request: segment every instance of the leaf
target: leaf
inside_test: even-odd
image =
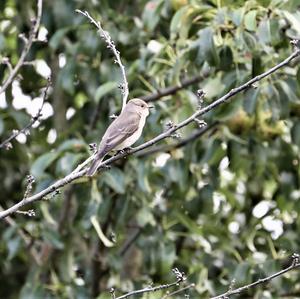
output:
[[[153,226],[157,225],[154,217],[150,209],[146,207],[143,207],[143,208],[139,210],[136,216],[137,222],[139,226],[143,227],[149,224]]]
[[[233,275],[233,279],[236,279],[239,284],[247,283],[248,282],[249,272],[250,267],[248,263],[247,262],[243,262],[239,264],[238,264],[235,271]]]
[[[61,143],[57,150],[60,152],[66,151],[69,150],[79,150],[85,148],[87,146],[85,142],[83,140],[79,139],[69,139]]]
[[[258,96],[260,92],[260,88],[258,87],[256,88],[252,88],[246,91],[245,96],[245,98],[243,102],[243,106],[245,111],[249,114],[253,114],[255,111],[257,100]]]
[[[232,64],[233,62],[233,56],[231,48],[229,46],[226,46],[222,47],[219,54],[220,60],[220,69],[223,70],[228,70]]]
[[[83,156],[82,154],[66,153],[57,161],[56,166],[56,171],[65,175],[71,173],[73,169],[78,165],[81,160]]]
[[[210,65],[214,66],[219,65],[219,56],[217,53],[215,45],[213,39],[213,32],[212,28],[209,27],[204,29],[199,32],[199,36],[200,36],[197,42],[198,48],[198,53],[197,58],[199,62],[200,63],[206,60]]]
[[[289,101],[294,103],[298,103],[300,102],[298,98],[292,88],[286,81],[280,80],[278,83],[281,89],[285,94]]]
[[[44,154],[41,156],[32,164],[30,172],[35,178],[41,178],[44,174],[45,171],[47,167],[53,163],[53,161],[55,161],[59,155],[59,153],[57,152],[51,152]]]
[[[97,233],[99,238],[103,243],[106,247],[113,247],[114,245],[114,243],[109,240],[104,234],[97,219],[95,215],[94,215],[92,216],[91,216],[90,220],[94,227]]]
[[[3,133],[4,129],[4,123],[1,117],[0,118],[0,135]]]
[[[200,226],[189,217],[184,214],[177,211],[175,211],[175,216],[178,221],[183,225],[191,232],[195,234],[197,234],[202,235],[203,233],[202,227]]]
[[[122,194],[126,193],[125,192],[125,184],[124,175],[122,171],[117,168],[114,168],[104,173],[103,178],[106,183],[107,184],[116,192]]]
[[[10,260],[15,257],[20,247],[20,237],[17,236],[13,238],[8,240],[7,242],[8,252],[8,260]]]
[[[300,34],[300,16],[299,12],[297,12],[293,14],[287,11],[283,11],[283,15],[284,14],[286,18],[289,22],[294,30],[299,34]]]
[[[252,10],[249,12],[245,14],[244,20],[245,28],[250,31],[255,31],[257,27],[257,22],[256,20],[257,12],[256,10]]]
[[[296,122],[298,123],[294,124],[293,129],[292,127],[291,134],[293,143],[297,144],[299,148],[300,146],[300,122]]]
[[[56,31],[50,40],[49,43],[50,48],[54,49],[52,50],[57,50],[60,45],[62,42],[62,40],[64,37],[71,29],[70,27],[66,27],[68,28],[63,28]]]
[[[265,19],[267,20],[262,20],[259,24],[258,28],[257,33],[260,43],[265,44],[267,44],[271,42],[271,34],[270,23],[269,19]]]
[[[55,248],[63,250],[65,246],[64,244],[60,238],[60,236],[58,232],[54,230],[48,228],[43,231],[43,239],[54,247]]]
[[[118,86],[117,82],[112,81],[108,81],[110,82],[105,83],[98,87],[95,93],[95,95],[94,99],[97,104],[103,96],[104,96],[113,90]]]

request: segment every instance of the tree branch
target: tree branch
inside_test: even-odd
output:
[[[32,27],[30,31],[28,39],[26,39],[22,33],[20,37],[23,39],[23,40],[25,44],[18,62],[17,63],[13,69],[10,68],[10,72],[8,78],[5,80],[0,88],[0,94],[4,92],[11,83],[24,63],[26,57],[29,52],[33,42],[35,38],[39,28],[42,15],[42,7],[43,1],[41,0],[37,0],[37,14],[36,18],[33,22]],[[7,61],[3,63],[7,64]]]
[[[23,240],[27,247],[32,257],[39,266],[41,263],[40,257],[37,250],[32,246],[33,244],[33,240],[23,229],[19,228],[18,224],[9,216],[5,218],[5,220],[9,226],[16,228],[16,230],[19,235]],[[3,208],[0,204],[0,211],[3,211]]]
[[[202,75],[195,76],[191,78],[186,78],[182,80],[179,84],[161,89],[159,89],[153,93],[149,94],[150,95],[141,96],[140,98],[145,101],[148,102],[156,101],[163,97],[170,95],[172,95],[185,88],[201,81],[208,77],[209,73],[210,72],[206,72]]]
[[[291,55],[281,62],[265,72],[255,77],[236,88],[231,89],[228,93],[221,97],[204,108],[198,110],[188,118],[178,124],[173,126],[164,132],[152,139],[136,147],[129,150],[125,153],[118,154],[102,162],[99,167],[103,170],[115,161],[149,147],[168,137],[172,136],[173,133],[193,122],[200,116],[205,114],[220,105],[224,103],[235,95],[251,87],[255,83],[275,72],[279,69],[289,64],[289,62],[300,55],[300,49],[297,48]],[[4,211],[0,212],[0,219],[4,218],[9,215],[16,212],[21,207],[42,199],[47,195],[57,191],[60,188],[85,175],[87,168],[86,168],[77,172],[73,172],[65,177],[57,181],[45,189],[36,194],[26,198]]]
[[[215,297],[209,298],[212,299],[223,299],[228,298],[233,295],[239,294],[251,288],[253,288],[261,284],[267,283],[271,281],[271,280],[288,272],[295,269],[300,267],[299,253],[298,255],[294,253],[292,256],[293,260],[291,265],[288,267],[282,270],[262,279],[260,279],[254,282],[236,289],[230,289],[226,292],[222,294]]]
[[[118,64],[121,70],[122,75],[123,79],[123,83],[119,84],[123,98],[122,101],[122,112],[127,102],[128,94],[129,96],[128,84],[126,76],[125,68],[121,61],[120,52],[116,49],[115,44],[110,35],[109,32],[105,31],[102,27],[100,22],[98,22],[93,18],[90,15],[87,11],[82,11],[78,9],[74,11],[88,18],[93,25],[97,28],[101,38],[106,42],[107,46],[107,48],[111,49],[115,57],[115,58],[114,62]]]
[[[147,293],[152,292],[154,292],[165,289],[170,288],[177,285],[186,280],[185,274],[182,272],[181,272],[176,268],[174,269],[172,269],[172,271],[176,276],[177,280],[175,282],[168,284],[161,285],[154,287],[147,287],[143,289],[135,290],[121,296],[117,297],[115,297],[114,292],[114,290],[111,292],[113,296],[113,298],[118,299],[123,299],[127,298],[131,296]]]
[[[219,123],[220,122],[216,122],[210,125],[199,129],[194,132],[189,136],[173,144],[165,145],[163,145],[151,148],[145,151],[138,152],[136,156],[141,157],[150,155],[154,154],[158,152],[168,152],[172,150],[186,146],[189,143],[194,141],[203,135],[207,132],[216,127]]]
[[[43,93],[42,104],[35,116],[33,116],[28,124],[20,130],[13,130],[13,133],[5,140],[0,144],[0,149],[3,148],[10,149],[12,146],[10,142],[11,141],[16,138],[16,137],[22,133],[26,134],[27,135],[29,131],[35,123],[39,120],[42,115],[41,111],[42,111],[44,104],[45,101],[47,97],[47,93],[51,83],[50,77],[49,79],[48,77],[47,84]]]

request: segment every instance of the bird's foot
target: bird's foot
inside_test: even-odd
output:
[[[127,154],[131,151],[129,150],[132,150],[132,147],[127,147],[121,150],[118,150],[116,154],[115,155],[115,156],[121,154]]]

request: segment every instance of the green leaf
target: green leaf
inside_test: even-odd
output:
[[[79,150],[85,148],[87,145],[83,140],[79,139],[69,139],[65,141],[56,149],[60,152],[72,150]]]
[[[233,275],[233,279],[237,279],[235,280],[240,284],[246,283],[248,282],[249,272],[250,267],[248,263],[247,262],[243,262],[239,264],[238,264],[235,271]]]
[[[283,13],[288,21],[291,25],[294,30],[299,34],[300,34],[300,14],[297,10],[297,12],[293,14],[287,11],[283,11]]]
[[[99,238],[106,247],[113,247],[114,245],[114,243],[109,240],[104,234],[97,219],[95,215],[91,216],[90,220],[94,227],[96,231]]]
[[[53,50],[57,50],[60,45],[62,44],[62,40],[65,36],[71,29],[70,27],[66,27],[68,28],[64,28],[57,30],[49,41],[49,45]]]
[[[98,103],[102,97],[109,93],[117,87],[117,82],[112,81],[108,81],[110,82],[105,83],[98,87],[95,93],[95,95],[94,99],[96,103]]]
[[[57,161],[56,166],[56,171],[65,175],[72,172],[72,171],[82,158],[83,156],[82,154],[66,153]]]
[[[122,194],[126,193],[125,192],[125,180],[123,172],[119,169],[118,168],[114,168],[104,173],[103,178],[106,183],[107,184],[116,192]]]
[[[61,238],[58,232],[54,230],[52,230],[48,228],[43,231],[43,239],[50,244],[55,248],[60,249],[64,249],[65,246],[61,239]]]
[[[10,260],[15,257],[20,247],[20,238],[21,237],[17,236],[13,238],[8,240],[7,242],[8,252],[8,259]]]
[[[257,20],[256,22],[257,11],[255,10],[249,11],[251,12],[246,13],[244,20],[245,28],[250,31],[255,31],[257,27]]]
[[[0,135],[3,133],[4,129],[4,123],[1,117],[0,118]]]
[[[144,207],[143,208],[139,210],[136,216],[137,222],[139,226],[143,227],[149,224],[153,226],[157,225],[156,224],[156,222],[152,212],[152,211],[148,209],[150,208]]]
[[[232,64],[233,62],[233,54],[231,48],[229,46],[226,46],[222,47],[219,54],[220,60],[220,69],[223,70],[228,70]]]
[[[291,131],[291,134],[293,143],[297,144],[299,148],[300,146],[300,122],[297,122],[293,127]]]
[[[46,169],[49,166],[56,160],[59,155],[59,153],[57,152],[51,152],[44,154],[41,156],[32,164],[30,172],[35,178],[40,178],[43,176]]]
[[[219,56],[216,49],[213,38],[213,32],[212,28],[209,27],[204,29],[199,32],[199,36],[200,36],[197,42],[198,48],[198,53],[197,58],[199,62],[200,63],[206,60],[210,65],[215,66],[219,65]]]
[[[243,106],[245,111],[249,114],[253,114],[255,111],[257,100],[258,96],[260,92],[260,88],[258,87],[256,88],[252,88],[246,91],[245,96],[245,98],[243,102]]]

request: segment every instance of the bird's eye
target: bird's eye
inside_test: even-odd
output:
[[[140,106],[143,108],[145,108],[145,105],[143,104]]]

